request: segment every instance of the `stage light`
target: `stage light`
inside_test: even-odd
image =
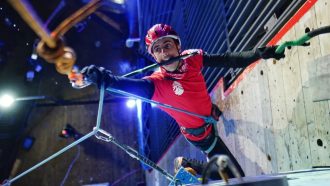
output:
[[[45,96],[32,96],[22,97],[18,97],[18,98],[14,96],[8,94],[4,94],[4,95],[0,97],[0,107],[7,108],[13,105],[15,101],[16,102],[21,101],[27,101],[40,100],[51,99],[49,100],[54,101],[54,98]]]
[[[113,0],[114,3],[120,4],[124,4],[125,1],[123,0]]]
[[[37,60],[38,59],[38,55],[36,53],[32,53],[30,58],[33,60]]]
[[[127,101],[126,104],[127,107],[132,108],[136,105],[136,100],[133,100],[131,99]]]
[[[140,38],[129,38],[125,41],[127,42],[125,43],[127,48],[132,48],[133,47],[135,42],[140,42]]]
[[[37,72],[40,72],[42,70],[42,66],[39,64],[36,65],[34,70]]]
[[[34,74],[33,69],[36,72],[40,72],[43,68],[39,60],[38,61],[38,56],[36,50],[36,48],[40,40],[38,39],[36,39],[33,44],[33,47],[32,52],[30,57],[27,61],[30,66],[31,66],[30,70],[26,73],[26,80],[32,82],[35,76],[35,72]]]
[[[34,143],[35,139],[36,138],[28,136],[24,138],[22,145],[23,149],[28,151],[29,150],[31,149]]]
[[[65,128],[61,130],[59,135],[60,137],[68,139],[71,138],[75,139],[75,140],[79,138],[80,135],[77,133],[76,129],[73,128],[70,124],[66,124],[66,127]]]
[[[14,97],[11,96],[6,94],[7,95],[2,95],[4,96],[0,97],[0,106],[4,108],[7,108],[11,106],[15,101]]]
[[[26,72],[26,77],[25,75],[26,81],[31,82],[32,82],[35,76],[35,75],[34,71],[30,70]]]
[[[129,62],[125,61],[121,61],[120,60],[119,65],[120,72],[124,74],[125,73],[132,71],[132,68]]]

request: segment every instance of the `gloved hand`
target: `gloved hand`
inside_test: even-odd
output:
[[[111,71],[106,69],[102,67],[98,67],[94,65],[90,65],[83,68],[80,72],[86,80],[94,84],[95,84],[100,88],[103,81],[105,83],[105,87],[106,87],[110,84],[111,80]]]
[[[277,46],[262,47],[257,49],[261,57],[261,58],[266,59],[274,58],[274,59],[278,60],[285,57],[284,51],[278,54],[276,53],[275,52],[278,46],[276,45]]]

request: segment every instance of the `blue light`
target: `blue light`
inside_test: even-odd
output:
[[[126,103],[126,106],[129,108],[133,108],[136,104],[136,100],[130,100],[132,99],[128,100]]]
[[[42,66],[39,64],[36,65],[34,70],[37,72],[40,72],[42,70]]]
[[[131,71],[132,69],[132,68],[129,62],[125,61],[121,61],[120,63],[119,61],[120,72],[122,73],[126,73]]]
[[[35,76],[35,75],[34,71],[30,70],[27,72],[26,73],[26,79],[28,82],[32,82]]]
[[[32,53],[31,56],[32,61],[33,60],[37,60],[38,59],[38,55],[36,53]]]
[[[35,139],[32,137],[28,136],[26,137],[25,137],[22,145],[23,149],[28,150],[30,150],[33,145]]]

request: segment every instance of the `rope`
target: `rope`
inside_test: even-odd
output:
[[[59,37],[63,36],[63,35],[77,23],[96,11],[102,4],[101,4],[103,0],[94,0],[92,1],[83,7],[78,10],[73,14],[69,17],[64,20],[52,33],[52,36]]]
[[[285,49],[286,47],[293,46],[307,46],[306,41],[310,40],[311,38],[317,36],[321,34],[330,33],[330,26],[326,26],[319,28],[307,33],[298,39],[296,40],[291,41],[287,41],[278,46],[275,52],[278,53],[282,53]]]
[[[42,57],[49,63],[54,63],[56,68],[57,72],[68,75],[72,73],[73,65],[75,64],[76,58],[75,52],[70,48],[65,45],[62,36],[77,23],[96,11],[102,4],[103,0],[94,0],[78,10],[76,12],[66,19],[51,33],[45,28],[42,25],[41,21],[34,11],[32,7],[24,0],[7,0],[21,16],[24,20],[41,39],[37,46],[37,53]]]
[[[206,123],[210,123],[215,124],[218,122],[211,116],[205,116],[195,113],[182,109],[166,104],[151,100],[128,92],[112,88],[109,87],[105,89],[107,90],[107,91],[119,94],[126,96],[131,97],[138,99],[139,99],[144,102],[149,103],[155,104],[162,107],[177,111],[183,113],[193,116],[203,119]]]
[[[172,181],[176,181],[173,175],[172,175],[165,170],[158,166],[157,164],[150,160],[146,157],[142,155],[132,148],[131,147],[124,144],[119,143],[112,135],[105,131],[101,129],[99,129],[99,133],[103,134],[104,135],[97,134],[95,135],[97,139],[103,140],[103,141],[107,142],[111,142],[124,151],[130,156],[135,159],[136,159],[154,169],[158,171],[163,175],[169,180]]]
[[[40,20],[36,14],[33,11],[32,7],[24,0],[8,0],[8,1],[21,16],[24,20],[43,41],[51,48],[55,48],[56,47],[56,43],[54,39],[52,38],[51,37],[49,31],[41,26],[42,25]]]

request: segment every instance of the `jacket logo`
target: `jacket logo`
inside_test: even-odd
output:
[[[184,90],[181,84],[182,83],[180,83],[176,81],[174,81],[172,85],[173,90],[175,94],[179,96],[183,94]]]

